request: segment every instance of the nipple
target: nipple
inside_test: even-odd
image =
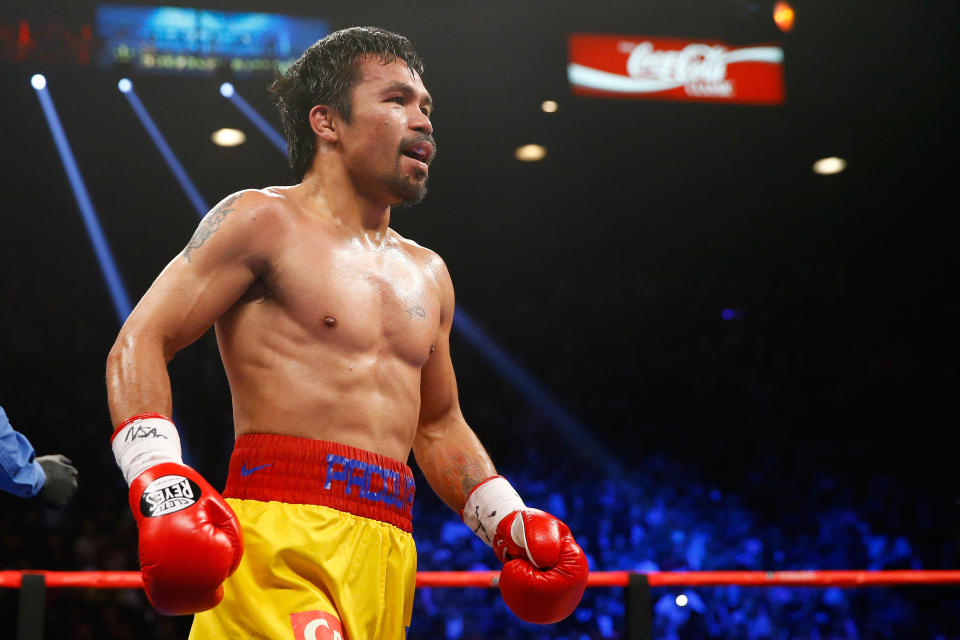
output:
[[[324,322],[327,327],[331,328],[335,327],[336,323],[337,322],[335,317],[331,315],[329,315],[324,318]]]

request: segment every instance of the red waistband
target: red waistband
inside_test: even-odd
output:
[[[333,442],[273,434],[249,434],[238,437],[231,457],[227,481],[223,496],[231,498],[327,506],[341,511],[391,524],[407,532],[412,532],[412,506],[415,489],[414,479],[410,468],[397,460],[368,451]]]

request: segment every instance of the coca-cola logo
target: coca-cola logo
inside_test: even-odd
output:
[[[693,96],[730,96],[733,92],[733,85],[727,78],[727,48],[719,45],[690,44],[679,50],[656,50],[652,42],[636,43],[622,42],[619,49],[630,48],[626,63],[627,74],[631,77],[641,80],[668,82],[683,87],[687,94]]]
[[[570,62],[568,66],[568,77],[575,92],[579,94],[630,97],[646,97],[677,100],[698,100],[764,104],[780,104],[784,98],[782,63],[784,51],[779,47],[766,44],[737,47],[711,40],[695,41],[659,37],[591,34],[571,34],[570,39]]]
[[[727,68],[726,57],[727,49],[721,45],[690,44],[680,50],[656,50],[651,42],[643,42],[638,44],[622,43],[631,47],[626,64],[627,72],[630,77],[660,80],[671,80],[684,85],[700,82],[721,82],[725,79]]]

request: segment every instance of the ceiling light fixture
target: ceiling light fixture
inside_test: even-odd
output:
[[[781,31],[785,33],[789,32],[793,29],[795,18],[795,12],[791,5],[782,0],[780,0],[774,4],[773,15],[773,20]]]
[[[840,173],[846,168],[847,163],[843,158],[835,157],[827,157],[816,161],[813,165],[813,171],[818,174],[823,175],[828,175]]]
[[[515,151],[515,156],[517,160],[528,162],[535,162],[543,159],[546,155],[546,149],[544,146],[537,144],[527,144],[517,148]]]
[[[245,134],[240,130],[232,128],[222,128],[213,132],[210,138],[216,145],[228,147],[237,146],[244,143],[246,139]]]

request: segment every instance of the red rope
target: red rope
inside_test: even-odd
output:
[[[938,570],[908,570],[864,571],[844,570],[822,571],[803,571],[762,572],[756,571],[676,572],[663,572],[647,574],[650,586],[696,586],[719,585],[763,586],[855,587],[921,584],[960,584],[960,571]]]
[[[142,588],[141,576],[139,571],[95,571],[73,572],[49,571],[0,571],[0,587],[20,588],[23,574],[40,574],[45,576],[46,585],[51,588],[60,587],[91,588]]]
[[[658,572],[646,573],[650,586],[711,586],[734,585],[763,587],[776,586],[805,587],[856,587],[922,584],[960,584],[960,571],[940,570],[893,570],[889,571],[786,571],[778,572],[744,571]],[[48,588],[142,588],[140,572],[98,571],[76,572],[46,571],[0,571],[0,588],[20,588],[23,573],[44,575]],[[418,572],[416,583],[417,587],[496,587],[499,571],[479,572]],[[610,572],[590,572],[588,587],[626,587],[631,572],[614,571]]]

